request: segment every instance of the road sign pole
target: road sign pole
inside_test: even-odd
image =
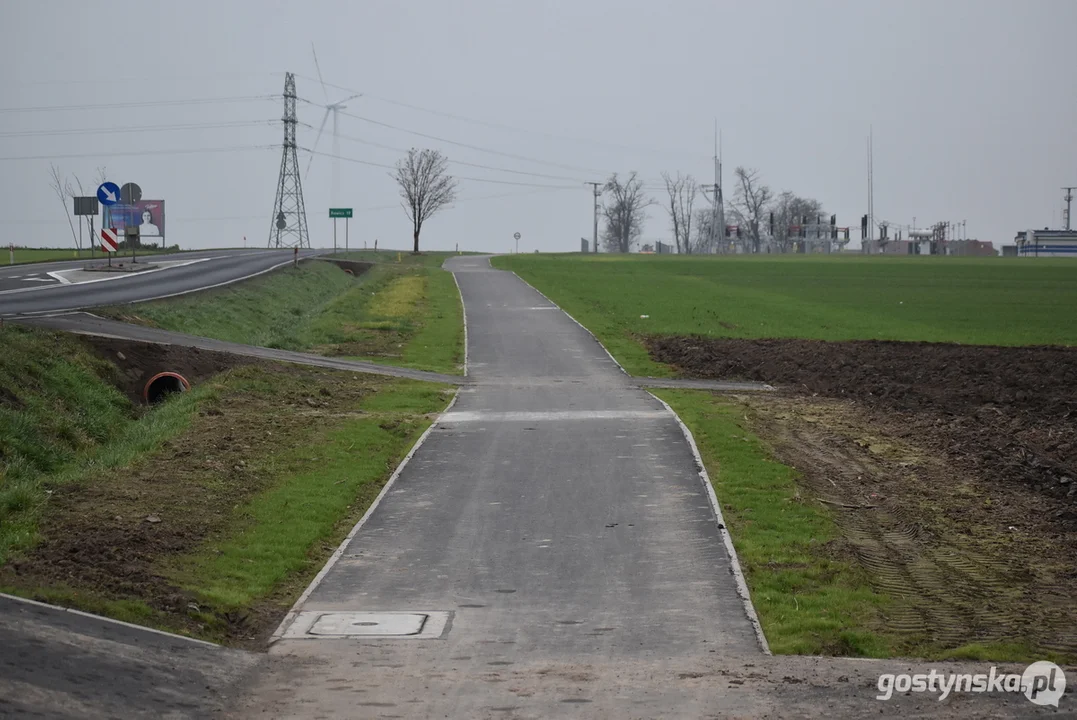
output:
[[[333,224],[334,254],[337,252],[337,221],[334,217]]]
[[[94,240],[96,236],[94,226],[94,216],[90,216],[89,220],[91,229],[90,235],[91,249],[91,258],[93,258],[93,247]]]
[[[13,266],[15,262],[14,253],[14,247],[13,243],[9,243],[9,264]]]
[[[345,236],[346,254],[349,250],[349,218],[346,218],[345,225]]]

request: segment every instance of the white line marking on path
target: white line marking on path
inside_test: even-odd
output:
[[[515,412],[469,411],[447,412],[440,418],[440,422],[448,423],[487,422],[533,422],[556,421],[597,420],[635,420],[668,419],[671,411],[663,410],[610,410],[606,411],[519,411]]]

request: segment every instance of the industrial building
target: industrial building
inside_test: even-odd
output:
[[[1017,249],[1017,255],[1021,257],[1077,257],[1077,231],[1071,230],[1050,230],[1046,228],[1042,230],[1030,230],[1018,232],[1015,238]]]

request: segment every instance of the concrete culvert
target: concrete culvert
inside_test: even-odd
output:
[[[143,393],[144,400],[148,403],[158,403],[168,395],[175,392],[184,392],[190,389],[190,382],[176,372],[162,372],[155,375],[146,383]]]

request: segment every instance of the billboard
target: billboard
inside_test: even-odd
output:
[[[138,225],[140,229],[140,240],[160,241],[163,246],[165,234],[165,202],[161,200],[142,200],[132,205],[126,205],[118,204],[105,208],[104,222],[106,227],[115,227],[122,236],[124,228],[131,225]]]

